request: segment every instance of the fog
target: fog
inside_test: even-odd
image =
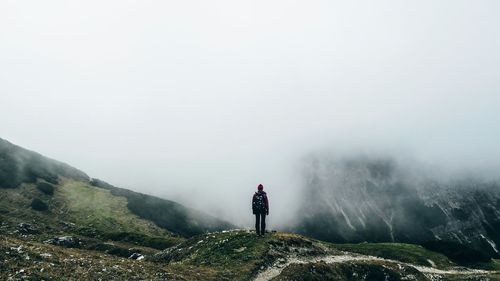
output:
[[[271,207],[269,225],[279,225],[291,218],[300,193],[302,161],[307,154],[328,151],[396,155],[451,171],[468,170],[497,176],[500,159],[500,92],[500,3],[496,1],[451,1],[393,1],[26,1],[1,1],[0,9],[0,137],[48,156],[65,162],[114,185],[175,200],[244,226],[251,226],[250,198],[258,184],[262,183],[269,195]]]

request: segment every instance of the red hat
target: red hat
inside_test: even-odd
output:
[[[263,190],[263,188],[264,188],[262,184],[259,184],[258,186],[258,190]]]

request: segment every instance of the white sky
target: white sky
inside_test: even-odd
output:
[[[496,1],[178,1],[23,1],[5,0],[0,3],[0,137],[72,165],[115,185],[174,199],[243,224],[250,224],[250,197],[257,184],[263,183],[269,193],[276,221],[285,217],[300,183],[300,158],[316,150],[353,147],[368,151],[381,149],[406,152],[424,161],[459,167],[498,167],[500,156],[500,2]]]

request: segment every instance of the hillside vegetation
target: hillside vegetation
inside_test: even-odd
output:
[[[50,159],[35,152],[24,149],[0,138],[0,188],[15,188],[24,183],[33,183],[40,179],[53,184],[57,184],[59,176],[82,181],[88,181],[89,177],[83,172],[57,160]]]
[[[463,256],[473,252],[466,250],[456,251],[455,244],[430,244],[425,248],[414,244],[391,243],[332,244],[297,234],[278,232],[267,233],[263,238],[248,230],[228,230],[234,226],[171,201],[115,187],[99,180],[90,180],[83,172],[1,140],[0,151],[0,280],[256,280],[466,280],[500,280],[500,263],[488,257],[475,264],[461,264]]]
[[[90,239],[132,240],[128,242],[142,242],[147,246],[155,247],[155,242],[163,246],[173,245],[183,239],[157,226],[150,221],[142,219],[132,213],[127,207],[127,202],[126,198],[111,195],[109,191],[97,188],[85,183],[72,180],[62,179],[60,184],[56,185],[54,195],[48,195],[38,190],[35,184],[23,184],[17,188],[3,190],[0,200],[0,220],[9,226],[4,227],[4,231],[19,232],[19,224],[29,224],[31,229],[26,232],[32,232],[41,241],[57,236],[65,236],[70,235],[84,241]],[[48,211],[39,211],[34,209],[30,206],[34,197],[48,205]]]
[[[19,215],[26,217],[37,216],[41,214],[24,210],[31,205],[31,210],[42,211],[47,211],[50,216],[56,215],[65,220],[68,214],[74,223],[86,234],[114,231],[122,231],[129,232],[142,227],[144,225],[125,221],[119,219],[121,213],[126,213],[128,218],[132,214],[157,226],[172,234],[187,237],[210,231],[218,231],[235,227],[233,225],[204,213],[184,206],[172,201],[116,187],[97,179],[92,179],[83,172],[68,165],[25,149],[0,139],[0,189],[6,196],[2,199],[6,202],[0,208],[12,211],[13,218]],[[6,200],[8,196],[12,201]]]
[[[7,235],[0,246],[0,279],[5,280],[59,280],[63,276],[68,279],[93,280],[101,278],[105,280],[269,280],[441,280],[500,280],[499,267],[496,261],[492,262],[493,269],[488,271],[459,267],[444,256],[425,250],[413,254],[407,250],[415,246],[403,244],[390,245],[386,244],[375,245],[376,250],[369,252],[370,247],[359,244],[359,249],[354,245],[349,246],[353,252],[344,251],[342,246],[314,240],[299,235],[286,233],[269,233],[264,238],[256,236],[254,232],[243,230],[233,230],[220,232],[208,233],[190,238],[164,250],[153,250],[143,252],[144,258],[134,259],[90,249],[59,246],[37,241],[30,236],[22,237]],[[375,255],[385,250],[386,255],[394,258],[382,258]],[[410,262],[414,260],[427,261],[425,266]],[[356,254],[363,250],[367,254]]]
[[[476,271],[458,266],[444,255],[426,249],[416,245],[387,243],[332,244],[289,233],[268,233],[264,238],[257,237],[253,231],[237,230],[206,233],[188,239],[175,235],[132,213],[127,207],[127,198],[112,195],[110,191],[80,182],[63,178],[55,187],[53,195],[48,195],[37,189],[36,184],[23,184],[17,188],[3,190],[0,205],[0,234],[2,241],[0,248],[0,280],[59,280],[61,276],[71,279],[94,280],[101,278],[105,280],[226,280],[434,280],[500,280],[496,270],[500,269],[496,260],[487,263],[489,271]],[[50,208],[46,211],[36,211],[29,206],[32,197],[41,198]],[[74,239],[74,243],[66,244],[53,243],[54,238],[69,236]]]
[[[93,179],[89,182],[94,186],[108,190],[115,196],[119,196],[127,199],[127,206],[130,211],[140,217],[151,221],[162,228],[170,230],[175,233],[187,237],[206,232],[220,231],[226,229],[234,228],[235,226],[227,222],[222,221],[199,211],[189,208],[175,202],[168,200],[144,194],[113,186],[103,181],[97,179]]]

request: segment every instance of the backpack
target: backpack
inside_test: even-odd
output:
[[[255,197],[254,197],[252,209],[255,211],[264,211],[265,209],[265,198],[266,194],[263,192],[257,192],[256,194],[255,192]]]

